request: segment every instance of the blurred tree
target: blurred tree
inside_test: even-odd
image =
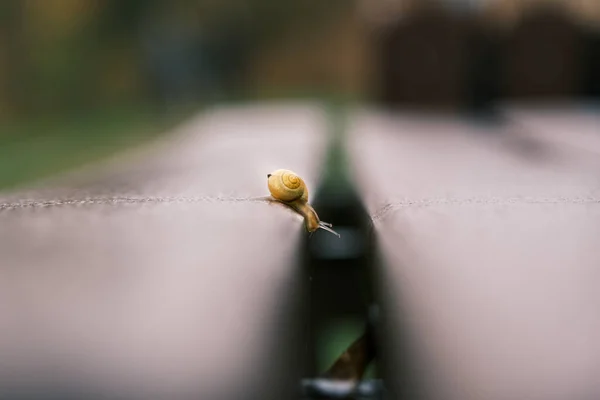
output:
[[[26,64],[24,47],[22,41],[23,3],[13,0],[8,0],[0,3],[0,115],[16,114],[21,109],[24,102],[23,89],[22,85],[24,81]]]
[[[566,12],[564,6],[552,5],[548,5],[530,10],[521,18],[505,44],[501,82],[504,89],[502,95],[515,98],[545,98],[568,97],[582,94],[583,90],[582,84],[584,73],[582,39],[582,32],[573,17]]]
[[[3,0],[0,4],[0,88],[0,109],[13,113],[63,112],[136,102],[151,99],[197,100],[221,92],[228,93],[245,87],[248,68],[273,48],[285,47],[287,42],[328,42],[333,37],[328,30],[343,10],[352,9],[353,3],[346,0],[306,0],[296,3],[285,3],[269,0],[179,0],[168,2],[156,0]],[[301,64],[307,59],[306,53],[296,55],[296,63]],[[298,79],[311,71],[298,69]]]

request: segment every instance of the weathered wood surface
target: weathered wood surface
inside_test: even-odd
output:
[[[250,198],[268,195],[266,174],[277,168],[291,168],[303,176],[310,187],[315,187],[321,170],[326,142],[325,117],[319,109],[305,104],[265,105],[207,110],[158,145],[94,170],[61,179],[38,188],[0,197],[0,392],[34,387],[143,398],[286,398],[299,382],[298,361],[293,352],[301,346],[293,340],[300,329],[301,271],[297,254],[304,224],[286,209]]]
[[[381,354],[387,382],[399,398],[464,399],[590,399],[600,397],[600,330],[600,290],[600,160],[578,146],[578,124],[540,124],[537,134],[551,138],[553,129],[563,130],[565,140],[574,141],[571,146],[552,146],[552,151],[545,151],[547,140],[524,133],[522,125],[488,126],[440,116],[399,114],[393,116],[363,109],[351,117],[348,147],[354,176],[372,219],[382,263],[377,267],[380,288],[383,347]]]
[[[499,111],[513,128],[513,132],[523,137],[529,138],[547,146],[560,147],[563,152],[571,149],[579,154],[579,157],[597,158],[600,154],[600,106],[591,104],[587,105],[566,102],[561,104],[537,104],[533,103],[509,104],[497,107]]]

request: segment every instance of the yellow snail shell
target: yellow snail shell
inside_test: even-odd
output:
[[[271,194],[275,199],[285,202],[289,202],[300,199],[304,201],[308,201],[308,190],[305,183],[298,175],[291,171],[282,169],[279,169],[267,175],[268,179],[268,187]]]
[[[306,229],[311,233],[319,229],[323,229],[340,237],[340,235],[332,229],[332,225],[320,220],[316,212],[308,202],[308,190],[304,181],[298,175],[291,171],[283,169],[279,169],[267,175],[268,181],[268,187],[271,194],[274,199],[288,206],[304,217]]]

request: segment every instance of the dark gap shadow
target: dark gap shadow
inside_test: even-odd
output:
[[[369,318],[375,306],[370,264],[370,219],[355,189],[347,178],[343,146],[340,135],[343,131],[344,114],[335,108],[330,114],[331,129],[335,137],[327,158],[326,177],[316,191],[317,196],[310,201],[322,220],[332,223],[335,230],[341,234],[341,238],[320,230],[304,240],[304,263],[308,281],[307,300],[306,341],[307,357],[303,376],[309,380],[332,378],[339,381],[347,378],[366,379],[358,386],[366,393],[377,392],[377,382],[372,380],[379,376],[376,364],[376,341],[372,334],[375,321]],[[318,382],[304,380],[304,398],[341,398],[331,391],[332,397],[318,396]]]

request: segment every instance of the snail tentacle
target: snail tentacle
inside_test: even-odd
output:
[[[329,232],[335,235],[339,238],[341,238],[341,235],[331,228],[332,226],[333,225],[325,222],[319,221],[319,228]]]

